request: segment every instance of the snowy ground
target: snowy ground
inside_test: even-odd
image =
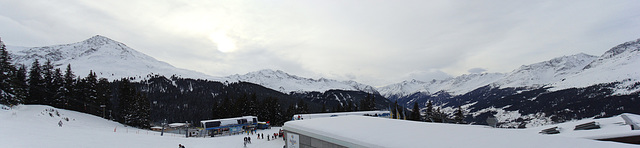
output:
[[[329,127],[316,133],[338,134],[343,136],[334,137],[374,143],[383,142],[382,147],[422,147],[426,145],[438,147],[638,147],[636,145],[590,140],[597,136],[616,134],[640,134],[639,131],[630,131],[629,125],[624,125],[622,119],[618,117],[595,119],[601,125],[603,129],[584,131],[573,131],[572,127],[580,123],[594,121],[594,119],[588,119],[560,124],[555,126],[561,127],[561,134],[553,135],[542,135],[537,132],[549,126],[526,129],[494,129],[483,126],[458,125],[417,122],[387,119],[378,123],[380,118],[359,117],[343,121],[335,120],[342,118],[335,117],[291,122],[304,123],[305,126],[315,124],[321,127]],[[12,108],[0,105],[0,147],[37,148],[43,147],[52,148],[85,147],[99,148],[128,147],[170,148],[182,144],[189,148],[219,147],[230,148],[244,148],[242,138],[248,135],[238,135],[210,138],[186,138],[182,135],[174,134],[166,134],[160,137],[159,132],[125,127],[121,124],[90,115],[73,111],[64,110],[42,105],[23,105]],[[257,139],[256,135],[251,135],[252,143],[246,147],[265,148],[281,148],[285,142],[281,139],[268,141],[264,139]],[[268,130],[259,130],[258,133],[271,134],[279,131],[279,126]],[[384,135],[370,135],[375,131],[384,131]],[[462,138],[462,142],[454,142],[456,138]],[[376,119],[376,124],[371,124],[370,119]],[[354,124],[359,125],[357,129],[349,126]],[[58,126],[59,121],[63,122],[62,127]],[[357,132],[360,127],[363,132]],[[355,139],[355,137],[369,137]]]
[[[165,135],[161,137],[158,132],[125,127],[121,124],[103,119],[98,117],[77,112],[54,108],[49,106],[37,105],[22,105],[9,109],[4,105],[0,111],[0,143],[1,147],[30,148],[38,148],[42,147],[53,148],[85,147],[100,148],[127,147],[172,148],[182,144],[187,148],[221,147],[228,148],[243,148],[243,138],[248,135],[238,135],[210,138],[185,138],[184,135],[170,134],[165,133]],[[284,145],[284,141],[280,139],[268,141],[265,139],[259,139],[255,135],[251,136],[252,144],[248,144],[247,147],[264,148],[280,148]],[[274,126],[271,130],[258,130],[259,133],[271,134],[278,132],[279,128]],[[59,128],[58,123],[63,120],[63,126]],[[56,110],[60,115],[56,115]],[[66,117],[70,121],[65,121]]]
[[[367,147],[451,147],[455,148],[472,147],[503,148],[524,147],[528,148],[551,147],[574,147],[585,148],[589,147],[598,148],[638,147],[638,145],[627,144],[614,142],[592,140],[578,136],[566,136],[566,134],[552,135],[547,135],[539,134],[539,129],[514,129],[492,128],[486,126],[476,125],[447,124],[437,123],[430,123],[362,116],[337,116],[339,117],[309,119],[286,122],[284,126],[285,130],[291,131],[303,135],[311,135],[319,139],[356,147],[362,146]],[[603,125],[615,127],[614,131],[618,132],[627,133],[632,132],[637,134],[639,131],[632,131],[628,125],[610,125],[608,122]],[[588,133],[598,132],[602,134],[609,132],[608,127],[603,127],[603,130],[595,130],[585,131]],[[572,135],[588,135],[582,131],[578,131],[571,133],[566,130],[562,132]],[[574,124],[561,126],[576,126]],[[609,120],[616,123],[619,121]]]

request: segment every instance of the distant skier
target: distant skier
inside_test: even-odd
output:
[[[247,137],[244,137],[244,147],[246,147],[247,143]]]
[[[249,137],[247,137],[248,143],[251,144],[251,138]]]
[[[60,120],[58,124],[60,128],[61,126],[62,128],[63,122],[61,120]]]
[[[180,144],[179,143],[179,148],[185,148],[185,146]]]

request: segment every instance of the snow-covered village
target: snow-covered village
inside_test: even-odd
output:
[[[35,0],[31,1],[0,1],[0,147],[35,148],[91,147],[196,148],[416,148],[428,147],[447,148],[473,147],[494,148],[582,147],[607,148],[640,147],[640,10],[640,1],[487,1],[432,0],[420,1],[185,1],[118,0],[112,1]]]

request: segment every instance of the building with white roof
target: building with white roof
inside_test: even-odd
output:
[[[363,116],[340,116],[329,118],[320,118],[309,120],[299,120],[286,122],[283,128],[287,142],[285,146],[289,148],[338,148],[347,147],[351,148],[368,147],[400,147],[404,148],[419,147],[489,147],[493,148],[532,147],[599,147],[637,147],[637,145],[626,144],[616,142],[600,141],[582,138],[570,137],[532,133],[531,130],[523,129],[498,129],[485,126],[452,124],[432,123],[401,120]]]

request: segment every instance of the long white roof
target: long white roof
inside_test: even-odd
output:
[[[285,130],[313,137],[330,142],[337,143],[351,147],[401,147],[405,148],[418,147],[489,147],[493,148],[532,147],[599,147],[637,147],[637,145],[592,140],[581,138],[543,135],[536,133],[532,133],[528,130],[516,129],[496,129],[483,126],[451,124],[430,123],[362,116],[341,116],[330,118],[320,118],[312,120],[299,120],[286,122],[283,128]]]

